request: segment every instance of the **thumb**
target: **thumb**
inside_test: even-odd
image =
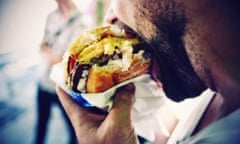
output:
[[[115,121],[120,121],[121,124],[125,124],[123,123],[129,124],[129,123],[131,119],[131,112],[134,101],[135,85],[131,83],[118,89],[115,95],[115,96],[112,108],[110,112],[109,111],[109,116]]]
[[[85,116],[87,112],[76,103],[66,92],[59,87],[57,85],[56,90],[56,91],[58,95],[60,101],[69,118],[73,125],[79,125],[77,124],[83,121],[85,121],[86,117]]]

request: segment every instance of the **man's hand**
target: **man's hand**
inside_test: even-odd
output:
[[[130,84],[126,86],[121,88],[117,92],[115,96],[113,105],[111,111],[106,115],[98,114],[94,114],[90,112],[85,108],[81,107],[73,101],[71,97],[66,94],[61,88],[57,87],[57,93],[62,104],[70,119],[72,123],[79,141],[82,144],[136,144],[138,143],[136,135],[131,122],[131,110],[133,105],[134,99],[134,94],[135,88],[133,84]]]

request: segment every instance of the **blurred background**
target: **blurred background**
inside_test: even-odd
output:
[[[56,8],[56,2],[53,0],[0,0],[0,130],[0,144],[28,144],[32,143],[36,124],[36,84],[38,71],[37,70],[41,58],[39,54],[39,48],[44,32],[44,28],[46,21],[47,15]],[[105,6],[102,0],[86,0],[82,1],[78,0],[74,0],[75,3],[84,16],[85,22],[89,23],[89,27],[101,24],[103,18],[103,14],[105,10]],[[51,119],[49,123],[47,138],[46,143],[53,144],[64,144],[67,140],[66,129],[59,109],[53,107]]]

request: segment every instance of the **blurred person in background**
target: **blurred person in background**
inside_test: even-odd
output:
[[[81,14],[75,5],[71,0],[56,0],[57,5],[57,9],[50,13],[47,18],[47,23],[46,21],[44,36],[40,47],[40,51],[42,58],[42,62],[40,68],[40,72],[38,89],[37,94],[37,119],[36,132],[35,143],[40,144],[44,143],[45,141],[48,126],[48,122],[50,118],[51,114],[51,106],[56,103],[60,108],[62,112],[66,122],[68,129],[69,139],[68,143],[73,144],[77,142],[75,134],[72,126],[62,107],[59,102],[59,101],[55,92],[55,85],[49,78],[49,74],[52,66],[57,63],[61,61],[64,52],[79,35],[83,30],[87,28],[87,26],[83,19]]]
[[[85,12],[89,14],[92,18],[93,22],[95,26],[99,26],[99,25],[103,24],[104,21],[103,21],[105,13],[106,13],[107,8],[109,4],[109,0],[92,0],[88,2],[85,9]]]

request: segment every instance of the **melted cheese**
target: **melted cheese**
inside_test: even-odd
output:
[[[133,45],[140,43],[138,42],[140,41],[136,38],[130,38],[112,37],[107,37],[98,42],[89,46],[83,50],[82,51],[78,57],[77,60],[78,62],[89,63],[93,58],[97,58],[104,54],[109,55],[113,55],[116,50],[118,49],[125,57],[125,59],[129,59],[131,57],[133,49]]]

